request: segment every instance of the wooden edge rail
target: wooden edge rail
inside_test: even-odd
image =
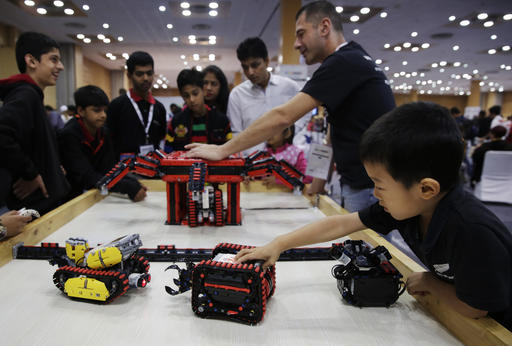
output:
[[[512,345],[512,333],[498,323],[493,319],[488,317],[477,319],[472,319],[461,315],[450,308],[432,295],[422,296],[413,296],[417,301],[441,323],[454,335],[466,345]],[[405,280],[412,272],[425,271],[422,267],[374,231],[368,229],[351,234],[350,238],[363,240],[375,246],[382,245],[386,247],[393,257],[391,261],[403,275]],[[327,196],[304,196],[310,200],[312,204],[317,206],[326,216],[346,214],[346,210],[342,208]]]

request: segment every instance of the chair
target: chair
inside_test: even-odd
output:
[[[485,155],[481,180],[475,188],[475,196],[485,202],[499,202],[512,204],[512,151],[488,151]]]

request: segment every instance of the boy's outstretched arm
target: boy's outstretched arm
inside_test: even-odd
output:
[[[456,295],[455,286],[437,279],[431,272],[415,272],[410,274],[407,280],[407,290],[410,295],[420,295],[431,294],[435,296],[451,308],[464,316],[472,318],[478,318],[486,316],[488,312],[483,310],[477,309],[472,307],[461,300]]]
[[[352,214],[330,216],[309,224],[292,232],[277,237],[269,243],[264,246],[251,249],[245,249],[239,252],[234,259],[238,262],[244,262],[250,260],[264,260],[263,268],[275,264],[281,252],[292,248],[297,247],[334,240],[366,228],[360,219],[358,213],[350,213]]]

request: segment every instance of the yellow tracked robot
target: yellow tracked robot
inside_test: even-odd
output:
[[[122,295],[131,287],[144,287],[152,280],[149,271],[149,261],[142,256],[138,256],[136,253],[142,243],[137,233],[119,238],[107,244],[90,249],[86,240],[81,238],[69,238],[66,242],[66,254],[54,257],[50,262],[52,265],[57,264],[60,268],[54,273],[53,280],[56,286],[70,297],[108,303]]]

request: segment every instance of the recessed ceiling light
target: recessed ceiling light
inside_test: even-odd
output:
[[[64,9],[64,13],[67,15],[72,15],[74,14],[74,10],[69,8],[65,8],[67,9]]]
[[[166,11],[166,7],[162,5],[158,7],[159,11],[164,12]]]
[[[486,27],[490,27],[494,25],[494,22],[492,21],[487,21],[483,24],[485,28]]]
[[[396,46],[392,49],[397,52],[400,51],[401,51],[402,48],[400,46]]]
[[[42,15],[45,15],[47,12],[48,11],[44,8],[37,8],[36,12]]]
[[[211,61],[215,61],[216,56],[214,55],[216,54],[209,54],[209,60]]]
[[[186,56],[182,54],[180,57],[180,58],[184,60],[186,57]]]
[[[403,61],[402,64],[404,66],[405,66],[409,63],[407,61]]]
[[[64,6],[64,2],[59,0],[56,0],[53,2],[54,6],[59,7],[60,7]]]
[[[489,49],[488,52],[488,54],[492,55],[496,53],[496,49]]]
[[[430,44],[428,43],[424,43],[420,46],[424,49],[426,49],[430,47]]]
[[[459,24],[459,25],[464,27],[469,25],[470,23],[470,21],[468,20],[462,20]]]
[[[419,34],[417,32],[413,32],[409,35],[412,37],[415,37]]]
[[[78,34],[76,35],[77,39],[83,40],[85,37],[85,35],[83,34]]]
[[[386,18],[388,14],[386,13],[388,12],[381,12],[380,15],[381,18]]]
[[[451,21],[455,21],[456,20],[456,16],[453,15],[449,17],[448,20]]]
[[[35,6],[35,2],[31,0],[25,0],[24,3],[25,5],[30,7]]]
[[[417,76],[417,72],[413,71],[415,72],[413,72],[410,74],[414,77]]]
[[[459,45],[455,45],[451,48],[455,51],[456,51],[460,49],[460,46]]]
[[[180,5],[181,8],[186,9],[190,8],[190,4],[187,2],[181,2]]]
[[[442,67],[439,71],[440,73],[444,73],[445,71],[444,67],[443,69]]]
[[[202,66],[198,65],[195,67],[197,71],[201,72],[202,70]]]
[[[389,71],[390,68],[387,66],[385,67],[384,68],[385,71]]]
[[[398,74],[401,76],[405,76],[406,72],[404,71],[402,71]]]
[[[105,39],[105,35],[101,34],[98,34],[97,37],[99,40],[104,40]]]
[[[467,62],[466,64],[465,62],[463,65],[464,68],[467,68],[468,66]]]
[[[172,41],[173,39],[173,42],[178,42],[179,40],[179,38],[177,37],[173,37]]]
[[[87,5],[85,3],[82,7],[82,9],[85,11],[87,11],[91,8]]]
[[[412,47],[411,50],[413,52],[418,52],[419,51],[419,47]]]
[[[210,35],[209,38],[210,41],[215,41],[216,40],[216,36],[214,35]]]
[[[209,5],[210,8],[213,9],[217,9],[219,6],[217,2],[210,2]]]
[[[109,24],[108,23],[104,23],[102,26],[104,27],[102,28],[108,29],[109,28]]]
[[[355,15],[353,15],[350,17],[350,21],[353,22],[357,22],[359,20],[359,16]]]
[[[434,68],[438,67],[438,63],[433,63],[431,64],[432,68]]]
[[[476,69],[471,72],[474,74],[478,74],[479,70],[477,69]]]
[[[424,77],[425,75],[426,74],[422,72],[421,74],[420,72],[420,77]]]
[[[185,63],[183,64],[187,66],[188,64],[188,62],[187,61],[182,62]]]
[[[111,42],[110,38],[106,38],[102,41],[106,44],[109,44]]]
[[[505,51],[510,51],[511,47],[508,45],[506,45],[502,47],[502,50]]]
[[[114,55],[112,55],[108,58],[113,61],[117,59],[118,58]]]
[[[127,60],[128,58],[129,60],[129,54],[125,52],[125,53],[122,54],[122,57]]]
[[[494,34],[490,36],[491,40],[496,40],[497,39],[497,35]]]
[[[507,65],[504,64],[500,65],[500,67],[501,69],[505,69],[506,66]]]
[[[167,89],[168,88],[167,84],[163,84],[162,87],[163,89]]]
[[[110,58],[111,55],[112,57],[112,53],[108,52],[106,53],[106,57]]]
[[[510,12],[509,14],[505,14],[503,17],[503,19],[507,21],[512,19],[512,15]]]
[[[83,39],[83,42],[87,44],[91,43],[91,39],[86,37],[86,38]]]
[[[360,13],[363,14],[368,14],[370,12],[370,8],[366,7],[364,7],[360,9]]]
[[[218,15],[218,11],[214,10],[211,10],[207,13],[211,16],[214,17]]]
[[[377,64],[381,64],[382,62],[382,60],[380,59],[376,59],[375,62]]]
[[[155,83],[153,86],[153,88],[158,89],[159,87],[159,85]]]
[[[336,8],[335,8],[337,13],[342,13],[343,11],[343,7],[341,6],[336,6]]]
[[[488,14],[486,13],[482,13],[478,14],[477,18],[480,20],[484,20],[488,18]]]
[[[353,34],[357,35],[358,33],[359,35],[360,30],[358,29],[354,29],[353,32]]]
[[[396,78],[398,78],[400,76],[399,73],[396,72],[392,75]]]
[[[389,43],[385,43],[384,46],[385,50],[386,49],[390,48],[390,44]]]
[[[172,29],[173,28],[173,24],[169,23],[165,26],[169,29]]]
[[[163,81],[161,79],[157,79],[157,83],[159,84],[163,84]]]
[[[189,16],[191,15],[191,11],[189,10],[183,10],[182,13],[183,16]]]
[[[193,40],[189,40],[189,43],[192,44],[196,44],[197,42],[195,39]]]
[[[404,48],[408,48],[411,47],[411,43],[409,42],[404,42],[403,45]]]
[[[199,59],[199,54],[195,53],[194,55],[193,53],[193,60],[198,61]]]
[[[124,40],[123,36],[118,36],[117,39],[120,43],[121,42]]]
[[[447,62],[446,61],[442,61],[438,64],[441,66],[446,66],[447,64]]]

